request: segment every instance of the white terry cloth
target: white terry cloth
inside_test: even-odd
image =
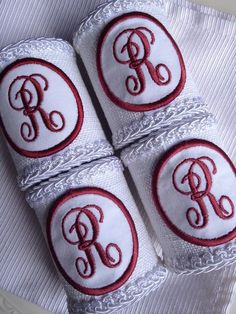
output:
[[[36,183],[86,162],[111,155],[113,150],[107,141],[76,63],[75,53],[70,44],[63,40],[51,38],[37,38],[39,39],[21,41],[16,44],[9,45],[0,51],[0,65],[1,77],[0,97],[1,107],[0,114],[1,124],[12,156],[18,172],[18,183],[21,189],[24,190]]]
[[[167,269],[162,267],[149,238],[143,222],[129,189],[123,174],[123,167],[121,161],[116,157],[108,157],[91,162],[49,179],[49,180],[27,190],[26,197],[27,201],[35,211],[55,264],[58,270],[67,295],[68,311],[75,314],[86,313],[106,313],[129,306],[144,296],[157,289],[162,285],[167,276]]]
[[[236,128],[235,118],[236,114],[235,99],[235,45],[236,20],[233,16],[190,3],[185,0],[166,1],[166,8],[172,31],[178,37],[178,41],[190,70],[200,93],[208,103],[210,109],[218,119],[218,128],[221,135],[220,139],[235,164],[236,160]],[[1,252],[0,261],[0,287],[41,306],[55,313],[66,313],[66,299],[65,294],[52,265],[39,227],[33,211],[27,206],[23,196],[19,191],[15,182],[14,168],[1,136],[0,143],[1,147],[0,188],[1,201],[0,248]],[[181,277],[170,274],[166,281],[158,291],[159,297],[152,293],[140,302],[130,308],[119,312],[123,314],[132,313],[140,313],[145,314],[154,313],[197,314],[225,313],[229,306],[236,279],[236,268],[232,266],[215,272],[195,276]],[[52,37],[61,37],[68,40],[72,40],[72,34],[77,28],[78,22],[99,4],[105,1],[84,1],[68,0],[61,2],[54,0],[49,2],[32,0],[6,1],[0,3],[1,12],[0,45],[2,47],[25,38],[45,36]]]

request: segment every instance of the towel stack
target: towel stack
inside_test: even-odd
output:
[[[26,192],[26,199],[35,212],[40,223],[50,251],[63,283],[68,296],[68,308],[71,313],[101,313],[121,308],[137,300],[158,287],[165,280],[167,272],[161,265],[149,238],[141,217],[124,178],[121,161],[113,155],[113,148],[107,141],[77,66],[75,52],[71,45],[60,39],[41,38],[34,40],[27,40],[4,48],[0,53],[0,67],[1,71],[0,84],[0,114],[2,129],[17,170],[19,187]]]
[[[130,171],[163,251],[164,262],[167,268],[178,273],[197,273],[217,269],[235,261],[236,210],[236,170],[229,158],[219,146],[215,120],[194,86],[180,49],[171,34],[161,0],[131,1],[117,0],[99,8],[82,22],[74,38],[74,46],[81,56],[113,133],[113,143],[116,149],[122,149],[121,158]]]

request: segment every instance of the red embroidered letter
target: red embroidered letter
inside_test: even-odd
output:
[[[57,111],[52,111],[48,114],[42,107],[42,102],[44,98],[44,92],[48,90],[48,82],[46,78],[42,75],[38,74],[32,74],[28,76],[19,76],[15,79],[14,79],[9,88],[8,97],[10,105],[14,110],[19,111],[23,111],[24,116],[28,117],[31,123],[27,122],[22,123],[20,132],[23,139],[28,142],[34,141],[38,137],[39,131],[39,125],[37,121],[36,114],[37,112],[40,113],[43,122],[47,129],[53,132],[58,132],[62,130],[65,125],[65,121],[64,117],[61,112]],[[20,85],[19,91],[12,92],[14,85]],[[61,125],[59,125],[54,120],[57,115],[61,121]],[[17,101],[20,99],[20,102]]]
[[[62,230],[64,237],[66,241],[73,245],[77,245],[79,251],[83,251],[86,255],[86,259],[83,257],[78,257],[75,262],[76,268],[80,276],[85,279],[90,278],[95,274],[96,270],[95,258],[94,258],[92,250],[92,245],[95,248],[101,260],[104,265],[111,268],[116,267],[121,263],[122,257],[122,253],[118,245],[113,243],[109,243],[104,249],[102,245],[98,240],[99,232],[99,224],[104,222],[104,215],[102,210],[99,206],[93,205],[88,205],[82,208],[76,208],[71,210],[64,216],[62,226]],[[74,213],[78,214],[74,222],[69,229],[70,236],[67,236],[65,228],[65,223],[67,219],[70,220],[70,216],[74,217]],[[77,233],[76,234],[77,240],[74,241],[70,239],[73,232]],[[112,257],[112,250],[115,250],[118,256],[117,260]],[[94,211],[95,209],[99,217],[97,217],[93,211]]]
[[[81,129],[83,122],[83,111],[82,102],[75,86],[68,76],[58,67],[44,60],[33,58],[20,59],[6,67],[0,76],[0,123],[4,133],[9,143],[15,151],[24,156],[32,158],[39,158],[48,156],[54,154],[67,147],[78,135]]]
[[[155,36],[153,32],[147,28],[143,27],[139,27],[134,29],[128,29],[123,31],[117,36],[113,45],[113,53],[116,60],[120,63],[126,65],[131,69],[133,69],[136,73],[137,77],[133,75],[128,76],[126,80],[126,87],[128,92],[133,96],[141,94],[144,91],[146,82],[145,77],[144,71],[142,70],[142,66],[146,66],[151,77],[154,82],[158,85],[166,85],[170,82],[171,78],[171,72],[167,66],[163,64],[159,64],[155,67],[149,59],[151,51],[151,47],[155,42]],[[164,70],[166,74],[166,78],[161,74],[161,70]],[[120,45],[119,42],[124,42],[125,43]],[[117,48],[121,45],[121,49]]]
[[[158,212],[167,225],[176,235],[185,240],[196,245],[209,246],[215,246],[223,244],[235,238],[236,236],[236,217],[235,213],[236,197],[236,171],[235,167],[227,155],[218,147],[212,143],[204,140],[189,140],[176,146],[164,155],[161,161],[159,161],[153,176],[152,186],[154,201]]]
[[[194,228],[204,228],[208,223],[208,211],[206,203],[205,198],[208,198],[214,210],[216,215],[222,219],[230,219],[234,214],[234,205],[231,199],[227,196],[221,196],[218,202],[215,196],[211,193],[212,183],[212,176],[217,173],[217,169],[215,163],[211,158],[207,157],[201,157],[196,159],[192,158],[187,159],[181,162],[175,169],[173,176],[173,183],[176,190],[184,195],[191,197],[191,199],[197,203],[199,208],[191,207],[187,210],[186,215],[188,221],[190,225]],[[180,181],[181,185],[177,183],[177,177],[182,170],[186,172],[186,166],[187,168],[187,173],[183,175]],[[230,208],[230,212],[224,208],[224,202],[228,202]],[[181,188],[187,184],[189,187],[189,192]],[[191,214],[194,213],[196,217],[194,222]],[[211,164],[212,169],[208,169]]]
[[[137,262],[138,254],[138,239],[134,223],[128,211],[120,200],[112,194],[104,190],[92,187],[93,188],[83,188],[70,191],[56,202],[49,215],[47,230],[48,241],[52,255],[58,268],[64,277],[74,288],[83,293],[90,295],[103,295],[121,287],[128,279],[134,271]]]
[[[102,33],[98,43],[97,54],[97,65],[98,75],[103,89],[106,94],[114,104],[119,106],[126,110],[141,112],[142,111],[154,110],[167,105],[177,97],[183,89],[186,81],[186,72],[184,62],[180,51],[176,43],[162,23],[152,16],[141,12],[131,12],[120,16],[111,21],[105,28]]]

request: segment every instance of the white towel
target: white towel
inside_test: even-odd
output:
[[[139,1],[117,0],[100,7],[83,20],[74,36],[74,47],[82,58],[111,129],[115,148],[121,148],[152,132],[167,126],[172,121],[178,121],[204,111],[205,106],[191,79],[182,54],[175,37],[169,31],[169,24],[164,9],[163,1],[153,0]]]
[[[152,134],[131,145],[122,151],[121,157],[131,174],[148,215],[161,246],[165,264],[171,271],[184,274],[209,272],[233,263],[236,259],[236,243],[235,239],[236,219],[235,215],[236,205],[235,187],[236,183],[236,169],[227,154],[220,148],[214,120],[211,114],[193,117],[186,121],[182,121]]]
[[[109,157],[88,163],[52,178],[38,185],[27,190],[26,198],[29,204],[35,211],[50,249],[55,264],[58,270],[67,294],[68,309],[70,313],[78,314],[83,313],[107,313],[128,306],[159,287],[165,280],[167,276],[167,270],[162,266],[155,252],[143,222],[129,190],[123,174],[123,167],[121,161],[115,157]]]
[[[6,47],[0,51],[0,65],[1,77],[0,100],[2,104],[0,112],[1,123],[12,156],[18,172],[18,184],[24,190],[36,183],[46,179],[63,171],[68,170],[85,162],[112,155],[112,148],[106,139],[100,123],[97,117],[87,90],[76,64],[75,52],[69,43],[59,39],[49,38],[40,38],[33,40],[26,40]]]

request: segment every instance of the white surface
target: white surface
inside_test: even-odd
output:
[[[192,2],[194,2],[198,4],[204,5],[215,8],[216,9],[233,14],[236,14],[236,4],[235,0],[192,0]]]
[[[48,260],[42,240],[42,236],[38,231],[34,214],[26,207],[23,197],[16,188],[11,163],[5,149],[1,153],[1,178],[4,182],[0,187],[0,192],[4,197],[1,207],[3,217],[2,226],[6,226],[8,221],[11,220],[11,243],[7,242],[6,231],[2,230],[1,245],[7,243],[7,247],[1,247],[1,256],[12,256],[13,250],[24,263],[18,265],[15,259],[9,259],[8,266],[1,270],[1,279],[8,284],[3,287],[8,288],[14,283],[15,293],[32,300],[38,300],[38,303],[47,308],[55,309],[55,304],[62,305],[65,300],[52,270],[44,260]],[[228,27],[223,26],[225,34],[227,28],[227,36],[222,39],[219,32],[219,24],[213,22],[208,25],[209,20],[202,15],[195,19],[191,20],[191,15],[181,15],[184,27],[188,25],[195,28],[184,34],[186,44],[185,51],[189,56],[192,72],[200,90],[219,119],[219,127],[222,139],[235,163],[236,159],[236,149],[235,110],[234,77],[229,73],[235,59],[231,56],[235,52],[230,32],[235,39],[234,26],[228,21]],[[169,278],[169,288],[161,290],[159,295],[163,302],[156,307],[157,296],[153,294],[141,303],[131,308],[130,313],[160,313],[172,313],[174,307],[175,313],[218,313],[224,303],[223,309],[225,310],[230,298],[228,287],[233,287],[236,276],[233,268],[226,268],[223,272],[194,277],[194,288],[190,277],[176,283],[173,278]],[[52,0],[48,8],[46,2],[32,2],[32,6],[27,2],[19,1],[19,6],[14,7],[14,0],[7,1],[7,6],[1,1],[1,18],[3,26],[1,30],[1,47],[12,41],[16,41],[25,37],[38,36],[46,34],[68,38],[73,30],[80,13],[76,10],[78,1],[60,4]],[[21,300],[17,301],[13,297],[11,302],[19,309],[19,313],[46,313],[42,310],[36,310],[33,305],[27,309]],[[24,18],[28,16],[30,11],[35,12],[28,23],[23,23],[18,16],[28,8],[28,15],[24,13]],[[93,5],[92,1],[81,5],[81,11],[90,10]],[[170,9],[170,14],[175,17],[181,18],[176,7]],[[193,296],[190,309],[187,303],[183,305],[183,300],[187,300],[189,296]],[[17,23],[10,18],[12,12],[19,19]],[[196,45],[194,55],[191,51],[194,41],[200,45]],[[235,13],[235,3],[230,0],[232,6],[230,11]],[[62,25],[60,29],[55,28],[52,15],[57,22],[58,27]],[[2,306],[2,313],[7,313],[7,306]],[[168,303],[164,303],[165,298],[169,293],[170,297]],[[14,215],[10,212],[10,208],[17,208]],[[20,227],[16,224],[19,220],[23,222]],[[208,32],[200,31],[208,26]],[[203,28],[197,27],[200,20]],[[33,223],[35,231],[30,233]],[[1,148],[5,147],[1,138]],[[28,268],[28,265],[34,265],[35,268]],[[37,276],[34,269],[42,275]],[[63,20],[67,20],[66,28]],[[220,17],[225,21],[225,15]],[[221,79],[224,72],[225,79]],[[38,267],[36,261],[42,266]],[[18,246],[23,241],[24,245]],[[223,1],[217,1],[218,5]],[[224,283],[227,278],[227,285]],[[71,17],[71,12],[75,13]]]

